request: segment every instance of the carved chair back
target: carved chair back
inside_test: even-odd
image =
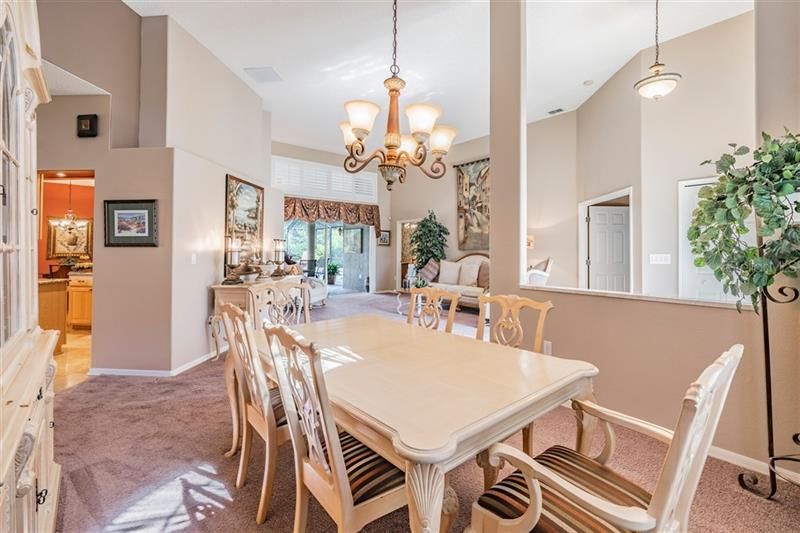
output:
[[[700,375],[697,381],[690,386],[683,400],[681,413],[648,510],[649,514],[657,519],[656,531],[687,531],[689,512],[708,453],[737,367],[742,357],[743,347],[737,344],[722,355]]]
[[[457,305],[460,296],[458,293],[435,288],[427,287],[421,288],[413,287],[410,292],[410,302],[407,319],[408,324],[414,323],[415,314],[418,310],[417,324],[428,329],[439,329],[442,307],[442,300],[449,300],[449,309],[445,326],[445,332],[451,333],[453,327]]]
[[[495,303],[500,309],[500,315],[490,328],[490,341],[506,346],[521,347],[524,337],[524,332],[520,316],[522,310],[529,309],[539,312],[531,351],[542,352],[544,324],[548,313],[554,306],[550,301],[542,302],[515,295],[497,295],[493,296],[481,295],[479,299],[479,314],[476,338],[480,340],[484,340],[484,332],[486,312],[488,307]]]
[[[260,285],[250,289],[248,293],[255,316],[260,327],[266,324],[279,325],[288,325],[299,324],[302,318],[306,323],[310,322],[310,285],[306,282],[293,282],[284,281],[264,285]]]
[[[296,476],[302,476],[303,481],[320,502],[338,501],[343,508],[353,508],[353,500],[337,430],[330,404],[322,368],[320,352],[315,346],[300,335],[283,326],[265,326],[264,330],[271,350],[294,450]]]
[[[252,322],[249,314],[236,305],[226,303],[221,306],[221,313],[223,325],[229,345],[230,354],[234,356],[236,372],[240,383],[244,382],[245,386],[241,391],[244,402],[251,404],[267,419],[272,418],[274,423],[274,415],[269,398],[269,387],[267,375],[271,368],[271,362],[264,362],[259,354],[255,339],[256,333],[252,326]],[[269,368],[264,368],[265,363]]]

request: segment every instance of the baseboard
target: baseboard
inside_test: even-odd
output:
[[[91,367],[87,375],[94,376],[104,375],[119,376],[157,377],[174,377],[194,367],[207,361],[215,356],[217,352],[210,352],[188,362],[181,366],[171,370],[156,370],[134,369],[103,368]]]
[[[768,463],[724,449],[714,446],[712,446],[709,452],[709,456],[741,467],[746,470],[765,475],[769,472]],[[779,475],[794,481],[796,483],[800,483],[800,474],[778,466],[777,470]]]

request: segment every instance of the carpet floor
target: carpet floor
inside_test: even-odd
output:
[[[272,505],[266,523],[260,526],[254,522],[263,467],[263,443],[256,436],[247,485],[238,490],[233,485],[238,459],[222,457],[228,447],[231,429],[221,361],[210,361],[174,378],[149,378],[98,376],[55,396],[56,459],[63,466],[57,531],[72,533],[140,531],[155,532],[191,531],[204,532],[292,532],[294,503],[294,476],[290,444],[283,446],[279,453]],[[800,521],[800,490],[783,483],[775,501],[766,501],[739,489],[736,480],[739,467],[710,458],[706,465],[691,514],[691,532],[798,532]],[[656,441],[619,428],[617,449],[610,466],[649,490],[653,488],[666,448]],[[332,298],[328,306],[313,311],[314,320],[367,312],[396,317],[394,296],[376,295],[343,295]],[[479,494],[483,475],[474,462],[467,462],[452,473],[451,484],[460,497],[460,511],[454,531],[462,532],[469,522],[470,507]],[[574,419],[568,409],[559,408],[538,420],[535,438],[539,451],[557,443],[572,445],[575,437]],[[408,530],[407,509],[402,509],[364,528],[365,532],[400,532]],[[335,524],[312,498],[308,531],[315,533],[336,532]],[[474,335],[476,314],[459,313],[457,333]],[[518,436],[509,442],[519,446]]]

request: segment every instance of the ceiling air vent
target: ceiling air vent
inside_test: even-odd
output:
[[[267,83],[278,82],[283,80],[279,73],[272,67],[248,67],[243,69],[255,83]]]
[[[548,111],[548,114],[551,115],[555,115],[563,112],[564,111],[563,108],[558,108]]]

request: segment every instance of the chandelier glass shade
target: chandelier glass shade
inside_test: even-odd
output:
[[[448,152],[457,133],[454,128],[435,124],[442,113],[439,107],[426,103],[418,103],[407,106],[405,112],[409,126],[410,134],[402,134],[400,130],[399,97],[406,84],[398,75],[400,71],[396,61],[397,39],[397,0],[393,1],[393,62],[390,68],[391,76],[384,81],[384,87],[388,90],[389,102],[387,124],[382,146],[366,156],[364,142],[371,132],[380,109],[378,105],[364,100],[353,100],[346,102],[344,106],[348,116],[348,121],[340,123],[347,155],[344,161],[344,169],[352,174],[358,172],[377,159],[379,172],[389,191],[395,182],[405,182],[406,168],[409,164],[417,167],[430,178],[438,179],[445,175],[446,169],[443,159]],[[424,166],[428,159],[429,151],[433,157],[429,169]]]
[[[660,52],[659,35],[659,0],[656,0],[655,44],[655,62],[649,69],[650,75],[641,79],[634,84],[634,88],[642,97],[657,100],[671,93],[677,86],[682,77],[679,73],[673,72],[664,72],[666,66],[659,61]]]
[[[69,180],[68,185],[68,207],[64,215],[57,223],[58,226],[63,229],[74,228],[76,227],[76,217],[71,207],[72,193],[72,180]]]

